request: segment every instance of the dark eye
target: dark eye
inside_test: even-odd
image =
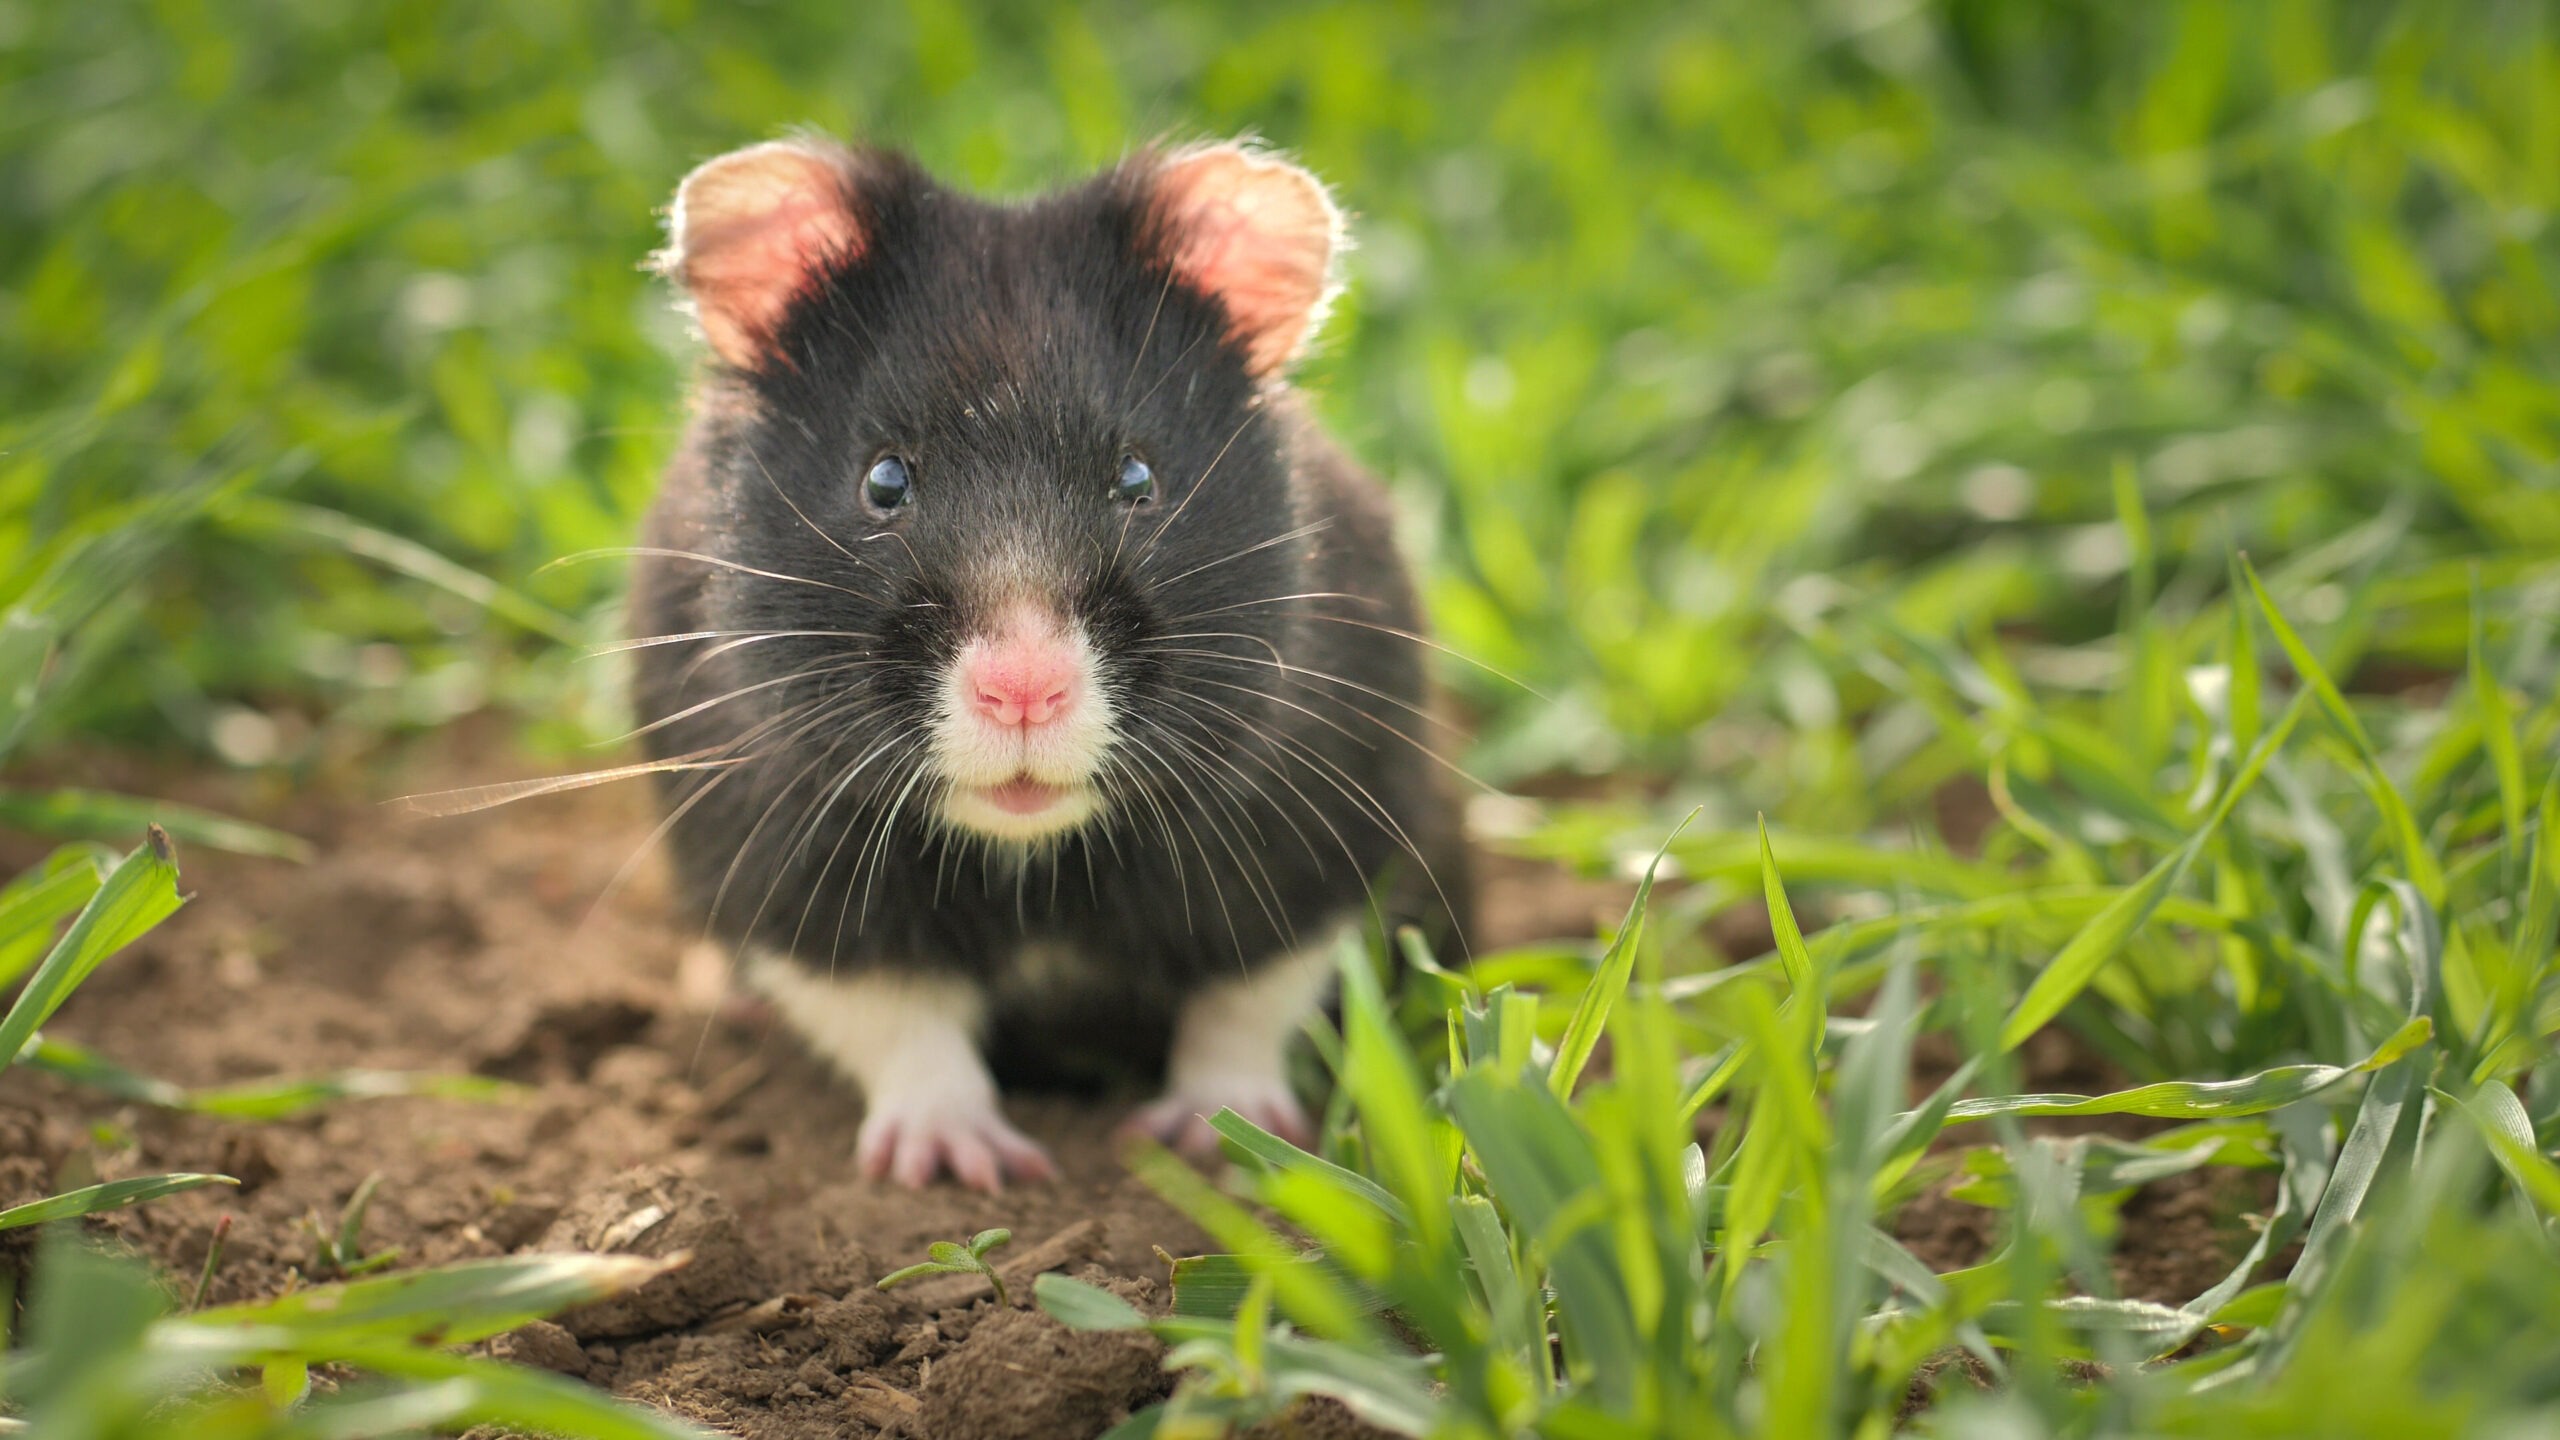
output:
[[[908,503],[912,492],[912,480],[908,463],[901,457],[890,455],[877,460],[866,475],[863,485],[864,500],[873,511],[884,513],[894,511]]]
[[[1151,467],[1134,455],[1124,456],[1112,490],[1112,497],[1121,502],[1134,504],[1148,502],[1155,492],[1155,479]]]

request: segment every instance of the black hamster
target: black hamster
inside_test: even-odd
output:
[[[659,265],[682,289],[712,352],[635,568],[636,698],[667,806],[665,830],[683,897],[799,1032],[865,1092],[859,1168],[920,1186],[944,1171],[979,1189],[1050,1173],[1049,1160],[1000,1115],[995,1079],[1057,1083],[1161,1064],[1167,1089],[1131,1123],[1197,1150],[1213,1140],[1200,1117],[1228,1104],[1282,1135],[1308,1134],[1282,1058],[1300,1023],[1324,1004],[1343,927],[1410,921],[1447,935],[1461,927],[1467,879],[1455,808],[1435,762],[1420,615],[1381,491],[1321,432],[1285,378],[1334,296],[1343,222],[1323,186],[1303,170],[1242,143],[1145,152],[1075,187],[1020,203],[994,204],[943,187],[902,154],[792,139],[712,159],[682,182]]]

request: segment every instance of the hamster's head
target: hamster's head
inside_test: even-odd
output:
[[[714,357],[702,400],[702,458],[715,516],[688,562],[702,565],[704,640],[724,652],[732,727],[757,754],[878,813],[927,816],[964,835],[1033,845],[1091,826],[1169,824],[1237,784],[1236,748],[1273,724],[1275,683],[1316,534],[1290,479],[1288,424],[1271,403],[1330,301],[1341,219],[1319,182],[1298,168],[1234,143],[1144,154],[1078,187],[1018,204],[990,204],[941,187],[903,156],[794,139],[710,160],[682,183],[659,264],[682,288]]]

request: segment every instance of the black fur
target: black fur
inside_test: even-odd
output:
[[[1147,217],[1148,156],[1066,191],[1012,206],[946,191],[901,155],[845,154],[846,184],[866,239],[859,258],[830,266],[786,317],[765,365],[705,377],[689,433],[648,523],[648,545],[683,555],[642,558],[634,578],[636,635],[721,634],[638,650],[637,703],[653,755],[735,762],[661,776],[682,893],[721,938],[787,952],[821,971],[907,966],[974,977],[997,1002],[989,1058],[1008,1079],[1069,1077],[1086,1051],[1151,1062],[1187,989],[1318,937],[1347,916],[1417,922],[1444,935],[1458,928],[1467,879],[1453,808],[1434,762],[1419,614],[1380,493],[1309,421],[1292,391],[1251,376],[1216,300],[1172,281]],[[1117,706],[1108,809],[1083,832],[1028,850],[942,831],[924,753],[933,688],[994,587],[1028,581],[1084,621]],[[1063,991],[1024,991],[1016,965],[1028,944],[1067,948],[1091,961],[1098,979]],[[864,509],[861,477],[885,451],[912,459],[915,502],[885,521]],[[1148,506],[1116,505],[1109,492],[1125,451],[1151,463],[1159,489]],[[839,633],[747,641],[765,630]]]

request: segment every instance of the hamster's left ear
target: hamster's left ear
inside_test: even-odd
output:
[[[759,369],[774,357],[774,344],[792,304],[809,291],[825,268],[859,257],[867,242],[853,205],[853,159],[846,151],[818,142],[791,140],[765,143],[722,155],[701,165],[683,180],[669,213],[667,246],[653,258],[657,268],[684,288],[706,338],[721,360],[739,369]]]
[[[1158,255],[1181,281],[1223,305],[1229,333],[1256,377],[1272,376],[1305,351],[1339,288],[1335,261],[1344,244],[1344,219],[1319,180],[1299,167],[1239,143],[1227,142],[1176,150],[1157,161],[1147,186],[1149,229]]]

